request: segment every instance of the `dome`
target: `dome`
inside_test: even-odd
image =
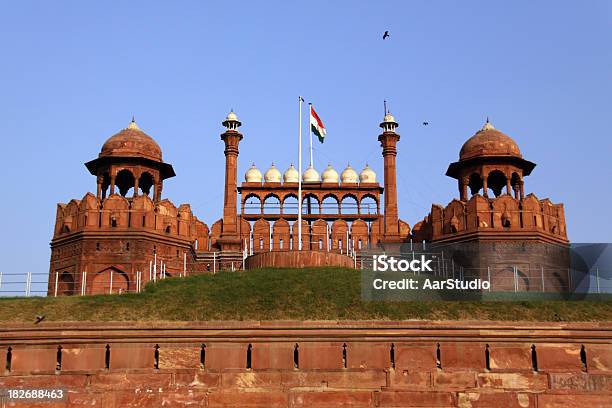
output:
[[[322,176],[322,182],[325,183],[338,183],[339,178],[338,174],[335,169],[330,165],[332,164],[328,164],[327,168],[323,171]]]
[[[303,176],[303,182],[320,182],[320,178],[319,174],[316,169],[315,170],[313,166],[310,166],[304,171]]]
[[[262,181],[262,175],[258,168],[256,167],[254,163],[253,163],[251,167],[245,174],[245,181],[251,183],[261,183]]]
[[[299,181],[299,173],[295,168],[293,164],[290,165],[290,166],[285,172],[283,176],[283,181],[286,183],[298,183]]]
[[[376,183],[376,173],[366,164],[365,168],[360,172],[359,178],[361,183]]]
[[[272,163],[271,167],[267,170],[264,176],[264,178],[265,182],[270,183],[280,183],[281,179],[281,174],[279,170],[275,167],[274,163]]]
[[[122,157],[141,157],[160,162],[162,161],[162,154],[160,146],[149,136],[138,127],[133,118],[128,127],[122,130],[108,139],[103,145],[99,157],[107,157],[111,156]]]
[[[341,175],[342,184],[343,183],[357,183],[358,177],[358,176],[354,169],[349,164],[344,170]]]
[[[393,115],[389,112],[384,116],[383,122],[395,122],[395,119]]]
[[[485,156],[512,156],[522,158],[521,153],[515,141],[505,134],[494,128],[492,124],[488,120],[481,129],[473,136],[465,142],[460,151],[460,160],[466,160],[474,157]]]
[[[237,115],[231,110],[227,116],[225,120],[228,121],[238,121]]]

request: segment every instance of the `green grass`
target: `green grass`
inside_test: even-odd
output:
[[[360,272],[352,269],[332,268],[313,268],[309,269],[265,269],[243,272],[225,272],[214,275],[203,275],[163,280],[155,284],[149,284],[141,294],[60,297],[56,298],[0,298],[0,322],[32,322],[37,314],[46,314],[46,321],[155,321],[238,320],[397,320],[416,319],[449,320],[570,321],[612,321],[612,300],[596,301],[529,300],[523,301],[421,301],[399,302],[365,302],[361,301]]]

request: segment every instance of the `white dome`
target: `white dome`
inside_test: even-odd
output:
[[[330,165],[332,164],[328,164],[327,168],[323,171],[322,176],[322,182],[325,183],[338,183],[339,179],[339,177],[337,171]]]
[[[269,183],[280,183],[281,179],[281,174],[279,170],[275,167],[274,163],[272,163],[271,167],[267,170],[264,176],[264,178],[265,182]]]
[[[391,122],[391,123],[395,122],[395,119],[393,115],[389,112],[384,116],[383,122]]]
[[[231,110],[229,114],[227,116],[225,120],[228,121],[238,121],[237,115]]]
[[[303,182],[320,182],[320,178],[319,174],[316,169],[313,168],[315,167],[310,166],[304,171],[303,176]]]
[[[253,163],[251,167],[249,168],[245,174],[245,181],[251,183],[251,182],[256,183],[261,183],[262,181],[262,175],[258,168],[256,167],[254,163]]]
[[[342,183],[357,183],[358,177],[358,176],[354,169],[349,164],[344,170],[341,175],[341,179]]]
[[[376,173],[366,164],[365,168],[361,171],[360,176],[359,174],[360,183],[376,183]]]
[[[283,176],[283,181],[286,183],[298,183],[299,181],[299,174],[297,170],[295,168],[293,164],[290,165],[290,166],[285,172]]]

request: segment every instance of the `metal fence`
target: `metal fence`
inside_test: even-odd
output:
[[[507,263],[499,264],[478,268],[467,268],[457,264],[451,259],[445,258],[443,252],[427,252],[423,251],[407,252],[364,252],[357,254],[357,262],[360,269],[374,270],[375,266],[375,256],[385,255],[389,258],[410,262],[423,256],[432,260],[430,264],[431,271],[423,272],[405,272],[410,275],[438,280],[449,279],[456,279],[462,282],[472,281],[478,279],[490,282],[488,291],[499,292],[553,292],[576,293],[612,293],[612,268],[603,269],[596,267],[586,270],[551,268],[529,264],[512,265]],[[380,271],[380,264],[376,266]]]

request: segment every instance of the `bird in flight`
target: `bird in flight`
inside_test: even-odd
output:
[[[46,315],[37,315],[36,318],[35,324],[37,324],[41,322],[41,321],[45,319]]]
[[[385,31],[383,35],[383,40],[387,39],[390,35],[389,36],[389,31]]]
[[[429,124],[430,123],[426,121],[422,123],[424,127],[425,126],[428,126]]]

